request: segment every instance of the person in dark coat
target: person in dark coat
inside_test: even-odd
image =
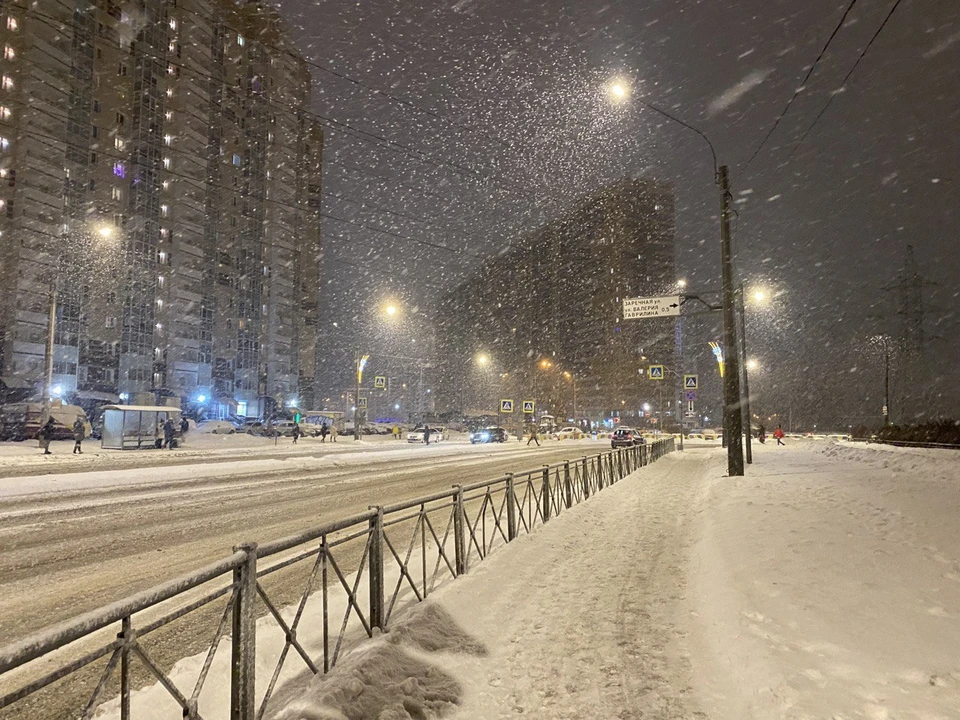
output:
[[[39,446],[44,450],[44,454],[52,454],[49,448],[54,430],[55,422],[53,418],[49,417],[44,425],[42,425],[38,432]]]
[[[329,432],[328,424],[323,423],[320,430],[321,442],[325,442],[326,439]]]
[[[85,426],[82,418],[77,417],[72,427],[75,444],[73,451],[74,454],[82,454],[81,444],[85,437]]]
[[[293,444],[297,444],[297,442],[301,434],[301,429],[298,423],[294,423],[292,431]]]
[[[163,434],[164,438],[163,445],[164,448],[173,449],[173,441],[175,433],[175,427],[172,418],[167,418],[163,425]]]
[[[189,430],[189,421],[185,416],[180,423],[180,430],[181,436],[185,435]]]
[[[529,446],[531,442],[535,442],[538,447],[540,446],[539,439],[539,427],[535,424],[531,423],[528,437],[527,446]]]
[[[424,440],[425,444],[430,445],[431,428],[429,426],[425,426],[423,433]]]

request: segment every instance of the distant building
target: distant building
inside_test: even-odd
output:
[[[635,419],[644,401],[653,400],[660,389],[637,371],[652,362],[674,365],[675,341],[674,320],[622,321],[623,298],[676,293],[674,194],[669,186],[653,181],[627,179],[586,198],[562,218],[514,242],[510,250],[481,266],[471,278],[442,299],[437,324],[438,358],[437,407],[461,411],[496,410],[498,399],[536,399],[538,414],[549,410],[560,418],[572,417],[575,382],[578,418],[598,419],[620,415]],[[667,381],[665,407],[672,409],[674,382]]]
[[[316,373],[320,185],[323,130],[307,114],[311,79],[305,62],[281,32],[277,11],[265,5],[217,0],[63,3],[53,0],[9,0],[0,12],[0,224],[0,364],[5,381],[42,383],[51,291],[57,291],[53,384],[65,394],[106,396],[146,394],[219,403],[221,412],[257,415],[274,401],[311,405]]]

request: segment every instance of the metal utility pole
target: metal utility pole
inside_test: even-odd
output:
[[[41,424],[46,423],[50,416],[53,366],[57,305],[57,290],[55,284],[51,291],[49,310],[47,339],[46,344],[44,377],[42,393],[42,403]]]
[[[745,434],[745,451],[746,463],[752,464],[752,422],[751,418],[746,340],[744,285],[741,280],[738,290],[738,310],[740,318],[740,360],[742,364],[743,382],[742,389],[742,408],[746,423]]]
[[[884,425],[890,425],[890,359],[889,338],[884,338],[885,377],[884,384],[885,401],[884,408]]]
[[[354,414],[354,436],[355,442],[359,440],[361,435],[360,426],[360,389],[362,373],[360,349],[357,347],[355,355],[355,368],[356,376]]]
[[[737,337],[735,317],[733,267],[730,232],[729,183],[727,166],[721,165],[718,170],[718,181],[721,192],[721,241],[724,341],[728,353],[724,378],[724,400],[725,436],[729,435],[727,442],[728,476],[744,476],[744,467],[740,397],[739,366],[737,348]]]

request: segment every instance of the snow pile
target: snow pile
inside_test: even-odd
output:
[[[920,472],[933,476],[955,479],[960,468],[960,451],[949,449],[902,447],[881,444],[849,443],[840,444],[834,443],[825,446],[822,451],[826,456],[842,460],[851,460],[890,470],[896,473],[909,473],[914,474]]]
[[[462,702],[463,689],[460,683],[438,665],[439,658],[430,654],[447,653],[481,656],[486,654],[485,648],[461,629],[447,612],[431,601],[417,606],[390,632],[347,656],[330,674],[313,678],[302,694],[273,716],[274,720],[402,720],[445,716]]]

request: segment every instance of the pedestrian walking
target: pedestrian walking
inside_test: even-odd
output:
[[[182,437],[189,431],[189,420],[185,417],[181,419],[180,426],[180,431]]]
[[[764,444],[766,440],[766,435],[765,428],[762,424],[758,426],[758,439],[761,444]]]
[[[428,445],[430,444],[431,429],[429,426],[425,426],[423,434],[425,444]]]
[[[393,435],[397,440],[401,440],[401,430],[398,424],[393,427]]]
[[[296,445],[301,434],[301,430],[298,422],[293,424],[292,432],[293,444]]]
[[[329,429],[326,423],[321,424],[320,434],[321,438],[321,442],[325,442],[328,434],[329,434]]]
[[[73,425],[73,435],[75,442],[73,450],[73,454],[82,454],[81,444],[85,436],[85,426],[82,418],[77,417]]]
[[[173,449],[174,443],[175,427],[172,418],[168,418],[163,424],[163,448],[169,449]]]
[[[539,430],[537,424],[531,424],[530,426],[529,435],[527,443],[527,446],[529,446],[531,442],[535,442],[538,447],[540,446],[539,439]]]
[[[331,424],[330,429],[331,442],[337,442],[337,438],[339,431],[335,424]]]
[[[773,435],[777,442],[777,445],[782,446],[786,446],[782,439],[786,436],[781,426],[779,424],[777,428],[774,432]]]
[[[49,448],[54,430],[55,422],[53,418],[49,417],[44,425],[42,425],[38,431],[39,447],[44,450],[43,454],[47,455],[52,454]]]

